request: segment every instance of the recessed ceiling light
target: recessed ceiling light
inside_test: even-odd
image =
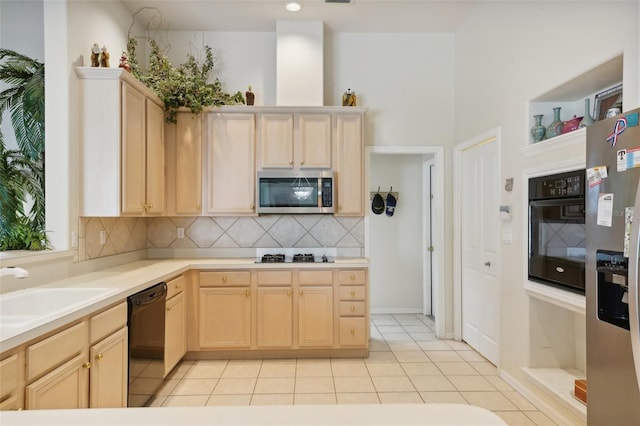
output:
[[[302,3],[295,1],[289,1],[285,3],[285,7],[287,11],[294,12],[299,12],[302,8]]]

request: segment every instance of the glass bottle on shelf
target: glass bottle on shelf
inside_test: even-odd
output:
[[[543,114],[538,114],[533,116],[535,120],[535,124],[531,129],[531,133],[533,137],[534,143],[542,141],[545,137],[546,129],[542,122]]]
[[[579,128],[583,128],[586,127],[594,122],[594,121],[591,116],[590,111],[590,98],[586,98],[585,101],[585,106],[584,115],[582,120],[579,125]]]
[[[550,125],[546,128],[546,139],[549,139],[553,137],[557,136],[561,134],[561,130],[562,122],[560,118],[560,113],[561,107],[553,107],[554,114],[554,118]]]

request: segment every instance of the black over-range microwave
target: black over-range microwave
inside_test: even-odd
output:
[[[586,237],[585,218],[585,169],[529,179],[529,237],[528,276],[530,280],[562,288],[584,294],[585,288],[585,262],[586,254],[585,241]]]
[[[332,171],[321,170],[278,171],[271,170],[267,171],[259,171],[257,175],[257,203],[257,213],[262,214],[305,214],[334,213],[334,176]]]

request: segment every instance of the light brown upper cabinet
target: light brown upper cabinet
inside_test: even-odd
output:
[[[81,137],[80,216],[152,216],[163,215],[165,211],[164,115],[162,103],[153,92],[128,73],[118,68],[91,68],[81,67],[76,69],[76,74],[81,81],[80,97]]]
[[[364,216],[364,204],[363,200],[364,194],[363,153],[363,114],[335,114],[334,137],[336,147],[334,159],[335,186],[337,198],[335,216]]]
[[[325,169],[331,169],[332,162],[331,113],[260,113],[259,118],[259,129],[258,158],[259,166],[263,169],[275,168],[294,169],[314,168]]]
[[[207,188],[207,213],[217,215],[240,215],[255,214],[255,115],[242,113],[225,113],[209,112],[208,117],[207,148],[208,179],[206,184]]]
[[[177,114],[177,122],[175,126],[175,140],[171,156],[172,163],[172,172],[174,188],[174,211],[176,215],[200,215],[202,211],[202,121],[201,114],[196,115],[189,112],[182,112]]]

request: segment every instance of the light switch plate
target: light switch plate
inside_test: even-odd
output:
[[[512,237],[513,237],[512,233],[512,229],[505,229],[503,230],[502,231],[502,243],[505,244],[512,244]]]
[[[177,228],[177,238],[179,239],[183,239],[184,237],[184,228]]]
[[[106,239],[107,237],[106,232],[105,230],[101,230],[99,236],[100,244],[103,245],[106,243]]]

